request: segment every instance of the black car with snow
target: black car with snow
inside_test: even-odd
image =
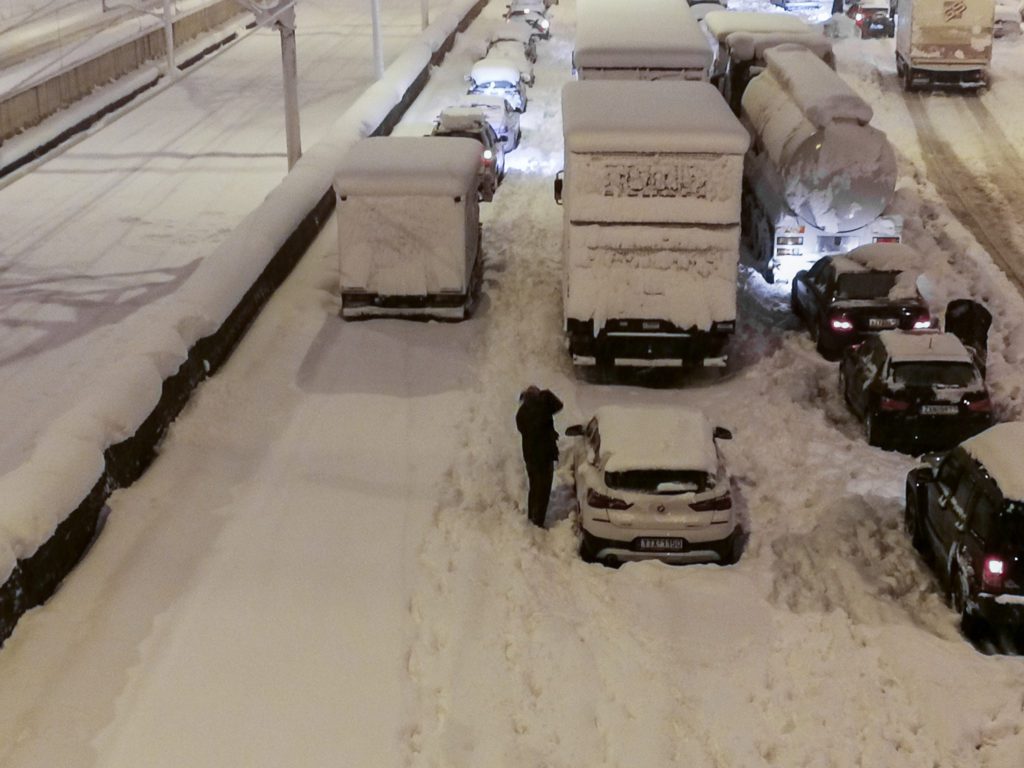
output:
[[[615,564],[630,560],[657,559],[673,563],[709,561],[727,565],[739,559],[743,535],[731,494],[731,481],[715,442],[732,436],[722,428],[712,428],[701,411],[678,407],[637,407],[605,406],[584,426],[570,427],[565,434],[580,438],[573,449],[572,458],[582,534],[580,553],[585,560]]]
[[[821,354],[828,359],[838,359],[843,349],[886,329],[920,330],[933,327],[933,320],[929,308],[917,289],[917,274],[899,266],[913,262],[917,252],[901,244],[874,244],[859,247],[842,256],[827,256],[819,260],[808,270],[798,272],[792,282],[791,306],[793,313],[806,325]]]
[[[948,450],[963,440],[984,430],[992,425],[992,404],[982,376],[971,352],[951,333],[884,331],[862,344],[846,350],[839,371],[840,390],[849,408],[864,421],[869,444],[885,448],[900,448],[914,452],[929,450]]]
[[[908,473],[906,485],[905,525],[915,547],[941,579],[954,608],[960,615],[965,633],[971,635],[985,624],[1024,627],[1024,422],[999,424],[968,440],[940,459],[933,456],[931,462]]]

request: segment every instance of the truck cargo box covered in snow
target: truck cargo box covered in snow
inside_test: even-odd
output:
[[[480,267],[480,233],[477,189],[481,155],[479,142],[471,138],[401,137],[378,137],[361,140],[345,155],[336,177],[342,316],[415,315],[454,319],[465,317]]]
[[[618,365],[705,363],[710,358],[721,358],[723,345],[735,322],[742,168],[749,137],[711,84],[678,82],[625,83],[608,81],[569,83],[563,91],[563,127],[565,135],[565,165],[563,186],[565,259],[564,308],[570,349],[577,364],[596,364],[603,357]]]
[[[896,28],[896,67],[907,91],[922,85],[949,85],[972,88],[987,84],[987,71],[991,61],[995,6],[994,0],[899,0]]]
[[[577,0],[577,27],[573,61],[578,79],[697,80],[706,78],[711,61],[711,49],[685,0],[635,0],[631,3],[624,3],[619,0]]]

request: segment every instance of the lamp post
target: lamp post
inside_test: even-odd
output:
[[[289,171],[296,164],[301,156],[300,114],[298,101],[297,58],[295,31],[295,0],[236,0],[253,13],[258,24],[265,27],[275,26],[280,32],[281,41],[286,137]]]

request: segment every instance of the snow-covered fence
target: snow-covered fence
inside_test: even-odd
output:
[[[160,19],[144,17],[127,38],[116,28],[97,32],[90,36],[88,44],[79,44],[67,55],[62,55],[50,66],[40,68],[38,61],[33,59],[7,71],[2,80],[18,82],[14,88],[0,83],[0,140],[9,138],[67,107],[91,93],[94,89],[139,69],[146,63],[165,57],[165,38]],[[242,15],[245,9],[235,0],[213,0],[181,15],[173,24],[175,43],[179,44],[192,40]]]
[[[108,372],[108,380],[84,393],[82,401],[41,439],[31,459],[0,480],[0,580],[0,643],[9,636],[21,614],[46,600],[83,555],[95,533],[105,501],[112,491],[134,482],[154,458],[156,446],[197,385],[224,363],[275,289],[282,283],[320,230],[334,207],[333,178],[338,162],[352,144],[365,136],[389,133],[429,79],[431,66],[441,62],[458,34],[478,15],[488,0],[457,0],[392,63],[381,80],[372,85],[337,121],[323,140],[311,148],[281,183],[202,263],[171,300],[149,306],[136,316],[120,369]]]

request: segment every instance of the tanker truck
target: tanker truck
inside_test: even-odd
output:
[[[886,212],[894,194],[897,175],[895,154],[885,134],[869,124],[874,112],[818,55],[802,46],[782,45],[764,51],[766,70],[750,81],[741,100],[741,119],[753,138],[745,166],[743,226],[751,242],[754,265],[770,282],[777,276],[787,277],[821,256],[845,253],[862,244],[900,242],[903,218]]]

